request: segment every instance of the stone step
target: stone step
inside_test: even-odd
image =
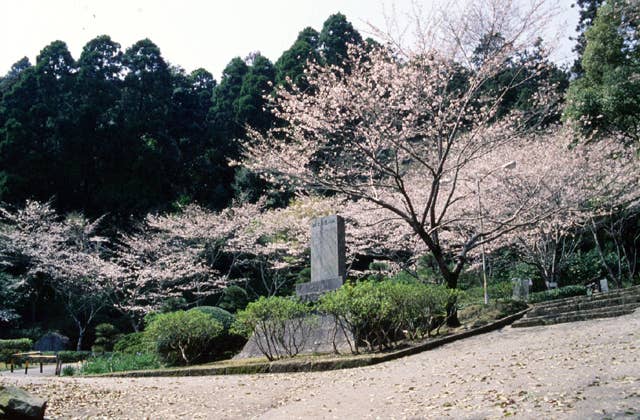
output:
[[[629,304],[640,303],[640,294],[620,294],[616,295],[602,297],[586,296],[584,298],[567,302],[561,305],[547,306],[534,306],[527,315],[531,317],[535,316],[556,315],[569,312],[574,312],[582,310],[588,310]]]
[[[554,324],[588,320],[591,319],[613,317],[630,314],[640,307],[640,303],[632,303],[588,310],[582,310],[563,313],[555,315],[533,316],[526,316],[515,322],[511,327],[525,327]]]
[[[542,308],[563,307],[569,305],[574,302],[580,302],[588,299],[592,301],[612,299],[622,296],[640,296],[640,286],[636,286],[628,288],[612,290],[606,293],[596,293],[590,296],[578,296],[543,302],[535,304],[535,308]]]

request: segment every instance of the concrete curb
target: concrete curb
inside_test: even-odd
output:
[[[138,371],[119,372],[97,375],[87,375],[87,377],[162,377],[185,376],[204,376],[242,374],[306,372],[334,370],[369,366],[393,360],[423,352],[459,340],[499,329],[511,324],[526,314],[530,308],[483,326],[421,343],[402,349],[382,354],[369,354],[312,360],[308,359],[301,360],[289,359],[283,359],[272,362],[264,361],[239,365],[221,366],[204,366]]]

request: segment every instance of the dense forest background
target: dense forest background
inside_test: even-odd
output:
[[[25,58],[16,62],[0,82],[0,201],[21,206],[25,199],[52,200],[60,212],[79,211],[91,217],[107,214],[119,224],[150,211],[170,210],[174,203],[196,202],[216,210],[226,208],[231,200],[254,200],[264,192],[264,184],[247,172],[228,165],[228,161],[238,157],[237,139],[243,138],[246,125],[265,130],[274,122],[262,98],[288,79],[301,84],[305,64],[308,59],[318,60],[329,65],[340,64],[348,43],[363,43],[363,39],[343,14],[328,17],[320,33],[312,28],[302,30],[292,46],[274,63],[257,52],[230,60],[219,82],[206,69],[198,69],[188,74],[182,69],[165,61],[158,46],[148,39],[140,40],[124,51],[118,43],[106,35],[95,38],[85,45],[79,58],[72,57],[64,41],[55,41],[43,48],[34,66]]]

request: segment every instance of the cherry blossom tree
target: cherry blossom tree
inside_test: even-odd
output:
[[[609,213],[597,217],[592,217],[589,226],[601,264],[604,268],[607,275],[618,287],[623,287],[623,279],[633,280],[638,272],[638,259],[640,255],[640,231],[637,227],[638,219],[640,212],[640,203],[635,203],[625,208],[609,207]],[[608,239],[612,248],[608,256],[606,246],[602,240],[601,235]],[[624,240],[626,235],[628,239]]]
[[[70,214],[63,218],[59,217],[50,204],[33,201],[27,201],[24,208],[13,212],[4,208],[0,209],[3,224],[0,239],[2,250],[0,257],[4,265],[13,265],[18,260],[25,260],[27,269],[22,278],[25,283],[44,278],[64,306],[66,312],[76,325],[78,334],[77,349],[81,349],[85,332],[96,316],[107,304],[106,296],[109,294],[110,280],[119,276],[119,268],[102,257],[106,239],[98,235],[97,231],[102,219],[91,221],[80,214]]]
[[[215,266],[223,251],[223,245],[236,226],[226,223],[232,210],[228,209],[222,214],[218,214],[196,205],[189,205],[172,214],[158,215],[149,214],[135,229],[133,233],[121,235],[114,260],[124,270],[124,275],[113,279],[114,283],[112,301],[115,308],[128,317],[135,331],[139,331],[144,315],[159,308],[167,299],[179,297],[189,294],[197,298],[226,286],[228,273],[220,273]]]
[[[345,217],[347,261],[349,266],[360,255],[379,256],[388,259],[397,254],[406,255],[407,243],[415,238],[404,224],[366,201],[355,201],[343,196],[324,197],[316,195],[297,195],[286,208],[266,209],[260,205],[245,205],[235,209],[234,214],[242,213],[249,219],[247,223],[241,222],[226,244],[225,251],[234,254],[237,267],[247,272],[256,271],[249,269],[257,267],[263,290],[272,295],[282,292],[285,286],[290,285],[293,272],[309,266],[309,262],[312,219],[336,213]],[[419,253],[420,246],[412,249]],[[235,223],[239,220],[234,216]]]
[[[512,243],[517,246],[524,261],[535,266],[546,283],[558,282],[558,276],[580,243],[580,234],[596,221],[628,209],[640,199],[640,192],[637,187],[640,177],[637,168],[640,163],[636,152],[614,137],[605,138],[597,142],[574,144],[575,135],[569,129],[556,129],[544,135],[502,147],[484,157],[482,165],[494,165],[510,155],[517,163],[517,167],[507,173],[501,172],[502,181],[497,177],[487,178],[483,198],[484,207],[482,217],[492,225],[494,214],[506,213],[510,205],[521,197],[527,197],[528,212],[542,216],[534,223],[509,233],[502,240],[491,243],[491,249]]]
[[[358,201],[363,200],[386,212],[386,218],[400,220],[432,255],[447,286],[455,288],[461,271],[474,249],[494,241],[512,231],[540,220],[545,215],[529,206],[532,196],[514,196],[506,211],[499,213],[489,206],[480,215],[472,201],[477,202],[476,181],[494,170],[484,159],[488,153],[523,139],[555,105],[554,86],[543,86],[531,99],[532,105],[527,112],[514,110],[497,120],[497,112],[504,96],[523,81],[514,79],[491,95],[487,95],[484,86],[507,68],[520,67],[523,74],[535,75],[544,70],[542,61],[513,61],[517,53],[531,46],[530,29],[535,27],[535,9],[518,22],[506,10],[492,15],[482,14],[482,24],[489,27],[487,19],[494,18],[494,28],[503,28],[501,35],[504,40],[498,47],[488,50],[481,61],[473,61],[472,56],[478,40],[477,25],[466,32],[464,22],[472,22],[469,16],[459,19],[459,26],[444,26],[454,42],[437,43],[437,36],[422,36],[420,45],[413,50],[381,48],[366,52],[354,46],[349,51],[347,70],[310,64],[306,72],[309,88],[303,91],[294,87],[277,90],[271,101],[272,111],[282,123],[264,134],[252,129],[244,143],[242,164],[273,182],[285,183],[302,191],[332,192]],[[484,229],[480,229],[481,219],[486,219]],[[514,157],[503,155],[505,163]],[[490,218],[485,218],[487,209],[492,213]]]

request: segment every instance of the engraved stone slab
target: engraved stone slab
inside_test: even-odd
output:
[[[513,287],[512,300],[518,300],[527,301],[529,297],[529,294],[531,283],[530,279],[513,278],[512,281]]]
[[[345,275],[345,233],[344,218],[334,215],[312,220],[311,235],[311,282],[340,277],[344,279]]]
[[[343,283],[346,275],[345,252],[345,230],[344,219],[337,215],[313,219],[311,229],[311,282],[297,285],[296,290],[297,295],[305,299],[316,300],[322,293],[339,288]]]

